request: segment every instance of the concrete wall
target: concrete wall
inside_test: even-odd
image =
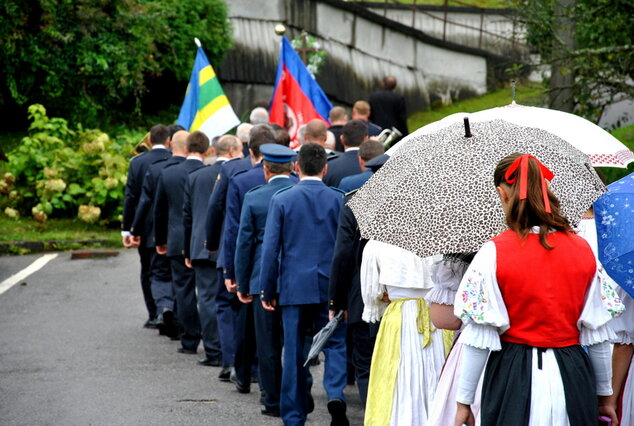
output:
[[[396,23],[356,5],[337,0],[228,0],[230,21],[233,27],[235,48],[230,51],[217,71],[229,98],[239,114],[249,109],[256,101],[270,101],[278,59],[280,37],[275,34],[274,25],[281,22],[287,26],[287,36],[290,40],[304,30],[319,39],[327,54],[327,60],[316,79],[334,103],[349,105],[360,99],[367,99],[385,75],[394,75],[398,81],[397,90],[404,94],[410,111],[422,109],[437,99],[451,100],[485,93],[499,75],[495,71],[505,67],[505,59],[484,51],[436,39],[402,24]]]
[[[363,5],[378,14],[421,31],[431,36],[446,40],[463,45],[483,49],[501,55],[513,55],[517,53],[526,54],[528,50],[527,46],[517,40],[523,40],[526,30],[522,24],[518,23],[516,15],[510,11],[499,9],[490,9],[455,7],[449,7],[446,12],[443,7],[433,6],[411,6],[390,4],[386,8],[384,4],[365,2]]]

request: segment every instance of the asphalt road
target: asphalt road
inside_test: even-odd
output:
[[[260,415],[258,386],[253,384],[251,394],[239,394],[231,383],[221,383],[217,378],[219,368],[198,366],[195,362],[200,356],[177,354],[178,343],[157,335],[156,331],[141,328],[146,316],[138,280],[139,266],[136,251],[127,250],[112,258],[71,260],[69,253],[61,253],[38,271],[23,280],[0,296],[0,425],[153,425],[173,424],[182,425],[280,425],[280,420]],[[326,408],[326,397],[321,382],[323,364],[312,369],[316,380],[312,390],[317,407],[308,419],[308,425],[328,425],[330,421]],[[26,267],[42,255],[30,255],[19,257],[0,257],[0,282]],[[352,425],[362,424],[362,411],[356,388],[349,386],[346,390],[349,417]]]

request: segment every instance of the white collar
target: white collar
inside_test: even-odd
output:
[[[314,181],[322,181],[322,179],[318,177],[314,176],[313,176],[302,177],[301,181],[309,180]]]
[[[345,149],[345,152],[352,151],[357,151],[361,148],[357,147],[350,147]]]
[[[166,149],[165,145],[161,144],[157,144],[153,145],[151,149],[153,150],[156,149]]]
[[[203,162],[203,159],[197,156],[193,155],[190,155],[185,158],[188,160],[193,159],[197,160],[201,162]]]
[[[281,175],[276,175],[272,177],[268,180],[269,183],[276,179],[285,178],[283,179],[288,179],[291,177],[287,175],[279,174]]]

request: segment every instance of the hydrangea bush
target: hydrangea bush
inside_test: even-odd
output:
[[[49,118],[43,105],[30,105],[28,111],[31,122],[28,134],[12,152],[8,153],[9,162],[4,166],[4,173],[0,175],[0,208],[8,217],[17,218],[30,215],[39,222],[44,222],[49,217],[76,217],[88,223],[108,223],[120,221],[124,189],[130,156],[136,141],[131,137],[119,137],[114,140],[98,129],[83,129],[80,124],[74,129],[70,128],[66,120],[59,118]]]

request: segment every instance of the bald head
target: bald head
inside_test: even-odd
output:
[[[227,157],[231,158],[237,155],[233,154],[242,153],[242,143],[238,137],[231,135],[224,135],[219,139],[215,145],[216,153],[218,157]]]
[[[189,132],[182,130],[175,132],[172,138],[171,144],[173,155],[184,156],[188,154],[187,147],[187,139],[189,135]]]
[[[362,100],[355,102],[352,111],[352,120],[359,120],[368,121],[370,114],[370,106],[368,102]]]
[[[323,146],[325,144],[327,137],[327,129],[326,125],[323,120],[317,119],[313,119],[307,123],[305,128],[304,139],[306,143],[317,143]]]

